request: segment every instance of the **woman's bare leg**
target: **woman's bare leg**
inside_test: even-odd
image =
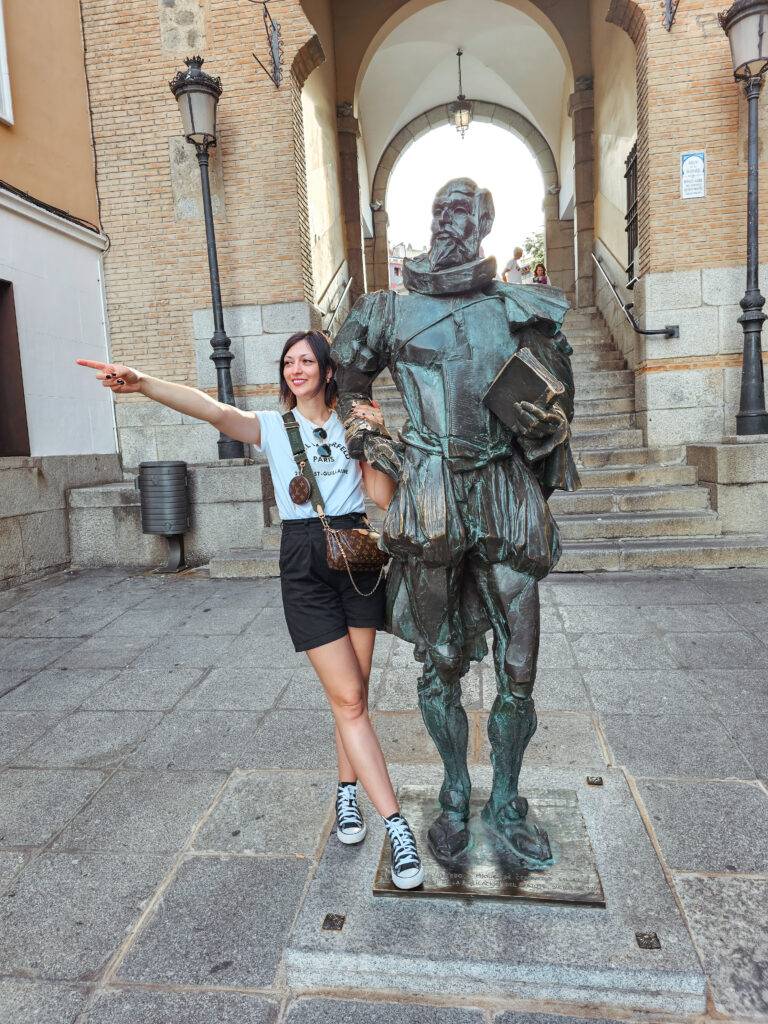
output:
[[[349,627],[349,637],[359,664],[364,683],[366,704],[368,708],[368,699],[369,683],[376,632],[375,628]],[[335,726],[335,738],[337,754],[338,772],[339,781],[352,782],[357,781],[357,777],[347,755],[337,726]]]
[[[346,755],[355,777],[359,779],[376,809],[385,818],[399,810],[381,748],[368,716],[364,677],[349,634],[341,639],[311,650],[307,654],[326,691]]]

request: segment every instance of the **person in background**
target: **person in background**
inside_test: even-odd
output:
[[[522,284],[522,275],[530,272],[530,266],[520,265],[523,258],[523,250],[518,245],[513,252],[513,257],[506,265],[502,273],[502,279],[505,283],[516,284]]]
[[[536,285],[549,285],[550,281],[547,275],[546,268],[543,263],[537,263],[534,268],[533,278],[532,283]]]

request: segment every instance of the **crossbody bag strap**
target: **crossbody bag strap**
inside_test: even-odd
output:
[[[313,510],[318,511],[320,515],[324,515],[324,503],[311,464],[306,453],[299,425],[292,411],[289,411],[282,416],[293,455],[300,474],[304,476],[310,485],[310,502]]]

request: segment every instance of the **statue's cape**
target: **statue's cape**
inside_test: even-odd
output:
[[[507,284],[495,279],[496,261],[494,257],[487,257],[468,263],[433,271],[429,267],[428,256],[424,255],[413,259],[405,259],[403,265],[403,283],[408,291],[433,296],[446,296],[482,292],[488,295],[495,295],[504,300],[506,315],[512,329],[519,329],[536,323],[553,325],[555,332],[561,329],[565,315],[570,307],[564,293],[559,289],[548,286]]]

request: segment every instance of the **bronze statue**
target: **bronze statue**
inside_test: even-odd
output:
[[[341,415],[347,423],[350,452],[394,476],[399,485],[386,515],[382,543],[393,558],[387,582],[387,614],[392,633],[415,644],[415,658],[424,663],[417,694],[424,721],[446,768],[440,795],[441,813],[428,832],[432,850],[441,861],[459,862],[471,838],[467,826],[471,785],[467,765],[468,724],[461,700],[461,680],[471,664],[487,655],[486,632],[491,629],[498,692],[488,720],[494,786],[481,818],[506,849],[534,868],[552,862],[547,834],[526,820],[529,804],[517,791],[522,758],[537,725],[533,699],[540,626],[538,583],[556,564],[560,551],[558,532],[546,501],[554,488],[573,489],[579,484],[569,445],[574,392],[569,357],[572,351],[560,329],[569,304],[558,289],[504,284],[495,279],[496,259],[480,257],[480,243],[491,229],[494,213],[491,193],[464,177],[448,182],[434,197],[431,248],[425,256],[404,262],[403,280],[409,294],[381,291],[361,296],[335,340]],[[525,346],[565,388],[553,404],[511,403],[505,424],[482,403],[486,391],[515,351]],[[354,415],[355,403],[370,402],[372,381],[388,366],[405,405],[407,420],[398,440],[391,440]]]

